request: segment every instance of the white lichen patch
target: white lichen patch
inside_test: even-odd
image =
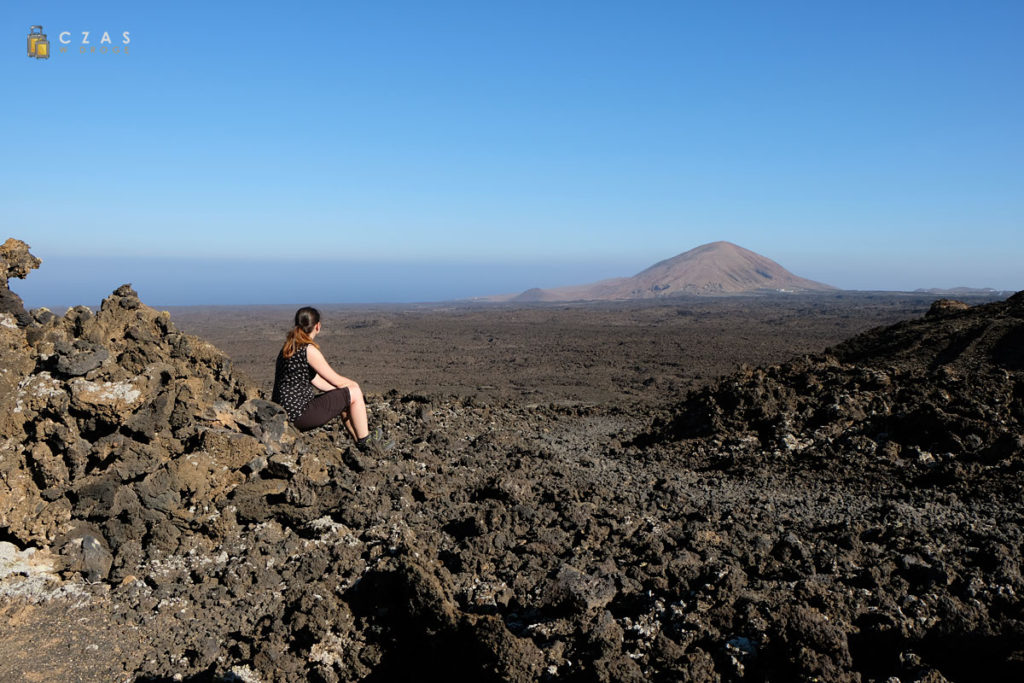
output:
[[[218,554],[214,556],[197,554],[194,550],[190,550],[188,554],[194,558],[192,561],[193,568],[200,569],[204,568],[210,565],[217,567],[222,567],[226,565],[229,560],[229,556],[227,552],[223,550]]]
[[[64,390],[61,382],[53,378],[47,370],[36,374],[30,375],[19,382],[16,404],[12,411],[14,413],[21,413],[25,407],[23,399],[27,398],[46,399],[62,394]]]
[[[37,552],[37,548],[28,548],[22,551],[13,544],[8,542],[0,542],[0,579],[12,574],[28,574],[41,571],[41,572],[52,571],[53,567],[44,562],[40,562],[34,556]]]
[[[189,564],[186,558],[180,555],[171,555],[166,557],[151,560],[148,564],[148,568],[151,575],[157,576],[162,578],[167,576],[184,572],[189,569]]]
[[[262,680],[258,673],[254,671],[246,664],[238,665],[231,668],[231,673],[243,683],[262,683]]]
[[[72,392],[81,400],[91,403],[100,403],[123,402],[127,404],[132,404],[141,396],[141,392],[129,381],[117,382],[93,382],[79,378],[72,382]]]
[[[18,386],[21,391],[21,395],[32,396],[39,398],[47,398],[62,393],[63,389],[60,382],[52,377],[48,371],[43,371],[39,373],[31,375],[20,382]]]
[[[469,600],[474,605],[478,607],[497,607],[499,598],[510,592],[509,588],[505,582],[500,580],[490,581],[483,581],[476,579],[473,586],[467,591]],[[505,602],[509,602],[506,597]]]
[[[35,548],[28,548],[22,551],[9,542],[0,542],[0,599],[22,599],[34,604],[60,599],[70,600],[75,607],[89,600],[89,594],[80,584],[65,582],[58,576],[52,559],[48,554]]]
[[[321,536],[314,541],[314,546],[318,546],[324,543],[330,543],[339,544],[351,547],[363,544],[351,529],[347,526],[341,523],[334,521],[329,515],[325,515],[308,523],[309,527]]]
[[[34,604],[59,600],[69,601],[71,607],[80,607],[89,601],[90,595],[82,585],[77,583],[64,582],[56,576],[35,574],[28,576],[13,576],[0,580],[0,598],[7,600],[21,599]]]
[[[309,655],[309,660],[332,667],[343,663],[343,655],[346,645],[344,640],[330,631],[325,638],[312,646]]]

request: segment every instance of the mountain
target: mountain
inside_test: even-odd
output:
[[[609,279],[589,284],[547,289],[534,288],[514,296],[496,297],[492,299],[522,302],[591,300],[620,300],[652,298],[679,295],[714,295],[761,291],[828,291],[836,289],[828,285],[798,277],[770,259],[728,242],[719,241],[703,245],[658,263],[631,277]]]

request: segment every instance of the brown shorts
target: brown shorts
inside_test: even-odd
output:
[[[307,406],[303,412],[292,424],[301,431],[306,431],[323,425],[344,412],[348,410],[351,399],[349,388],[340,388],[323,393],[315,397]]]

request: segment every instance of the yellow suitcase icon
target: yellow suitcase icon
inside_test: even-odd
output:
[[[42,26],[31,26],[28,36],[28,56],[40,59],[48,59],[50,55],[50,45],[48,40],[46,34],[42,32]]]

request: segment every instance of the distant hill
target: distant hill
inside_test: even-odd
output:
[[[590,300],[619,300],[642,299],[680,295],[715,295],[772,290],[789,292],[830,291],[837,288],[796,276],[772,260],[731,243],[720,241],[703,245],[658,263],[631,277],[609,279],[589,284],[547,289],[534,288],[517,295],[491,297],[491,300],[528,302]]]
[[[997,290],[989,288],[956,287],[954,288],[922,288],[914,290],[914,293],[921,293],[933,295],[948,296],[982,296],[1003,297],[1014,293],[1007,291]]]

